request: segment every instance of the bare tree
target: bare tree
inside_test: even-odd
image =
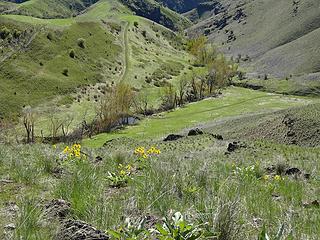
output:
[[[34,109],[33,109],[29,106],[28,106],[24,108],[22,112],[23,116],[23,123],[26,133],[26,143],[33,143],[35,139],[35,123],[36,113]]]
[[[50,136],[52,139],[56,139],[58,137],[60,128],[61,128],[62,124],[62,119],[58,117],[54,114],[53,113],[50,117]]]
[[[185,96],[187,91],[188,85],[188,80],[184,78],[183,78],[179,80],[178,87],[178,105],[181,106],[183,105]]]
[[[68,135],[70,130],[70,127],[74,120],[74,117],[72,115],[68,115],[63,119],[61,127],[62,133],[65,139]]]

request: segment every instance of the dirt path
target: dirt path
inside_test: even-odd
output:
[[[126,80],[128,73],[130,53],[129,51],[128,34],[129,22],[126,22],[125,27],[123,33],[123,38],[124,62],[123,70],[120,82],[124,82]]]

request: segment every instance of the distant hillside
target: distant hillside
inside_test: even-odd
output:
[[[52,0],[40,0],[42,1],[34,0],[0,0],[3,2],[8,2],[17,3],[13,6],[12,4],[6,11],[4,8],[2,12],[13,14],[25,15],[37,17],[42,18],[64,18],[73,16],[77,15],[88,7],[97,2],[99,0],[58,0],[60,1]]]
[[[147,0],[143,1],[139,0],[120,0],[120,1],[136,14],[143,17],[147,18],[153,21],[163,25],[169,28],[174,30],[183,29],[190,25],[190,22],[185,18],[183,16],[176,13],[167,8],[161,6],[160,4],[153,0]]]
[[[279,0],[272,0],[268,1],[260,0],[250,0],[241,1],[222,0],[218,1],[211,1],[206,10],[203,5],[199,6],[195,9],[186,15],[197,23],[188,31],[192,35],[199,33],[205,33],[212,41],[221,46],[224,51],[229,55],[239,59],[250,72],[257,72],[257,74],[270,74],[271,76],[283,78],[293,75],[297,77],[302,75],[306,75],[320,71],[320,60],[319,56],[320,50],[320,1],[316,0],[295,1]]]
[[[191,10],[197,7],[200,1],[202,0],[155,0],[158,2],[171,9],[180,13],[183,13]]]

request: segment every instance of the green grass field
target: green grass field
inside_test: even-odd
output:
[[[157,139],[165,137],[167,134],[180,132],[185,129],[191,128],[200,124],[216,120],[252,113],[265,112],[283,109],[291,107],[309,104],[317,100],[310,98],[305,98],[273,94],[234,87],[226,90],[221,97],[204,100],[200,102],[190,104],[184,107],[171,112],[161,114],[157,116],[144,119],[135,126],[126,127],[124,130],[120,130],[114,133],[108,134],[101,134],[96,136],[91,139],[84,140],[84,145],[92,147],[100,147],[108,140],[116,138],[127,137],[131,137],[137,139],[142,139],[146,138],[151,139]]]

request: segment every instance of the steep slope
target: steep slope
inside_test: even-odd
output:
[[[235,1],[225,0],[217,1],[213,9],[209,8],[205,11],[199,17],[198,23],[190,29],[189,33],[192,34],[199,32],[204,33],[214,42],[220,45],[226,53],[235,58],[239,57],[243,60],[251,60],[251,62],[244,65],[250,70],[273,75],[276,77],[284,77],[290,75],[298,75],[312,73],[320,71],[320,60],[317,56],[319,52],[320,45],[319,41],[320,15],[320,2],[316,0],[297,1],[289,2],[285,0],[273,0],[269,1],[255,0]],[[294,57],[295,61],[291,61]]]
[[[237,117],[235,118],[210,124],[202,126],[205,130],[215,134],[222,134],[225,139],[270,140],[283,144],[292,144],[311,147],[319,146],[320,142],[320,135],[319,118],[320,108],[318,104],[312,104],[307,106],[293,108],[286,110],[277,111],[273,113],[254,114],[250,115]]]

